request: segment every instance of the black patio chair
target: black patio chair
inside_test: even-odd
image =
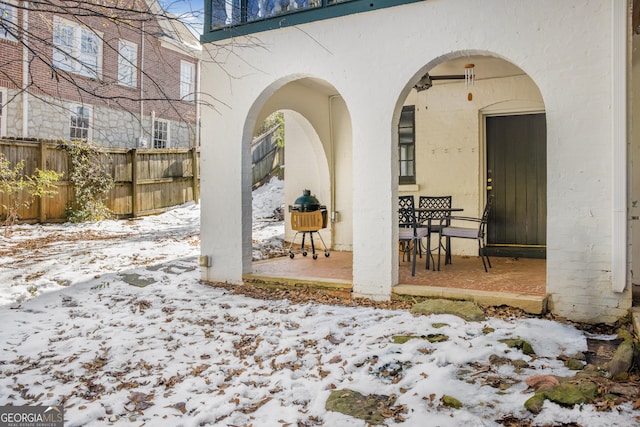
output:
[[[487,265],[492,268],[489,257],[486,252],[485,237],[486,226],[492,202],[492,197],[489,197],[485,206],[482,217],[478,218],[461,216],[451,216],[447,219],[440,219],[441,228],[439,236],[438,261],[438,271],[440,268],[440,258],[443,237],[450,238],[458,238],[473,239],[477,240],[479,248],[479,252],[485,271],[488,272]],[[457,226],[458,223],[473,224],[470,226]],[[455,225],[446,225],[448,220],[450,224],[457,224]]]
[[[418,227],[418,220],[416,216],[413,196],[399,196],[399,242],[400,248],[403,253],[403,261],[407,257],[412,263],[412,276],[415,276],[417,249],[421,244],[422,239],[428,235],[428,229],[425,227]]]
[[[419,201],[419,208],[424,209],[437,209],[441,208],[444,210],[430,212],[422,211],[418,214],[420,226],[427,227],[429,231],[427,238],[427,245],[426,250],[428,257],[430,254],[435,268],[435,261],[432,254],[435,249],[431,250],[431,235],[434,233],[440,234],[442,227],[441,220],[446,219],[450,216],[451,212],[443,209],[450,209],[452,206],[452,196],[420,196]],[[450,238],[445,239],[445,251],[446,255],[445,260],[445,265],[451,261]],[[451,223],[445,220],[444,225],[447,226]],[[427,260],[427,268],[430,266]]]

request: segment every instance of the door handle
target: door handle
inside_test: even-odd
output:
[[[492,186],[490,185],[489,185],[485,188],[489,191],[493,190],[492,189]]]

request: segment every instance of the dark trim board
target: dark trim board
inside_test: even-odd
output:
[[[500,257],[523,258],[546,259],[546,247],[509,246],[491,245],[486,247],[486,253],[491,257]]]

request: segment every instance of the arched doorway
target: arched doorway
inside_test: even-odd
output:
[[[490,255],[505,257],[496,261],[506,264],[485,274],[478,253],[477,241],[467,239],[452,241],[453,265],[441,268],[440,276],[422,272],[417,279],[399,273],[399,285],[406,284],[497,291],[519,291],[513,284],[499,279],[500,274],[520,274],[535,277],[535,281],[527,280],[521,291],[545,295],[546,271],[544,261],[523,261],[526,257],[544,258],[546,238],[546,125],[543,99],[535,82],[521,69],[504,59],[484,54],[459,53],[433,60],[411,83],[411,89],[401,107],[403,112],[398,123],[398,147],[399,195],[414,195],[417,205],[419,196],[451,196],[453,206],[464,210],[459,215],[479,218],[490,195],[494,203],[485,241],[491,250]],[[535,240],[521,239],[520,229],[535,232]],[[465,81],[465,74],[471,64],[475,79]],[[530,161],[537,167],[532,174],[524,166]],[[467,267],[466,261],[478,257],[476,262]],[[413,162],[412,168],[406,168],[407,159]],[[412,124],[413,130],[407,133],[407,123]],[[412,120],[405,119],[408,111],[412,113]],[[531,153],[535,149],[538,156],[532,160]],[[506,227],[512,234],[499,233]],[[526,179],[517,186],[512,181]],[[540,222],[532,225],[530,217]],[[520,173],[505,174],[506,170]],[[529,202],[523,204],[522,197]],[[437,250],[437,244],[430,249]]]

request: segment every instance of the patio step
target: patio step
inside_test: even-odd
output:
[[[317,290],[322,291],[326,293],[344,297],[351,294],[352,285],[350,281],[337,279],[325,280],[320,280],[316,278],[311,278],[297,277],[293,278],[285,277],[275,277],[270,275],[246,274],[243,277],[243,281],[258,287],[289,287],[294,289]]]
[[[431,286],[426,286],[404,285],[401,284],[394,287],[392,291],[397,295],[429,297],[430,298],[439,298],[474,301],[478,304],[488,306],[500,306],[504,305],[521,309],[526,312],[532,314],[544,314],[547,310],[548,296],[523,294],[495,291],[485,291],[469,289],[461,289]]]

